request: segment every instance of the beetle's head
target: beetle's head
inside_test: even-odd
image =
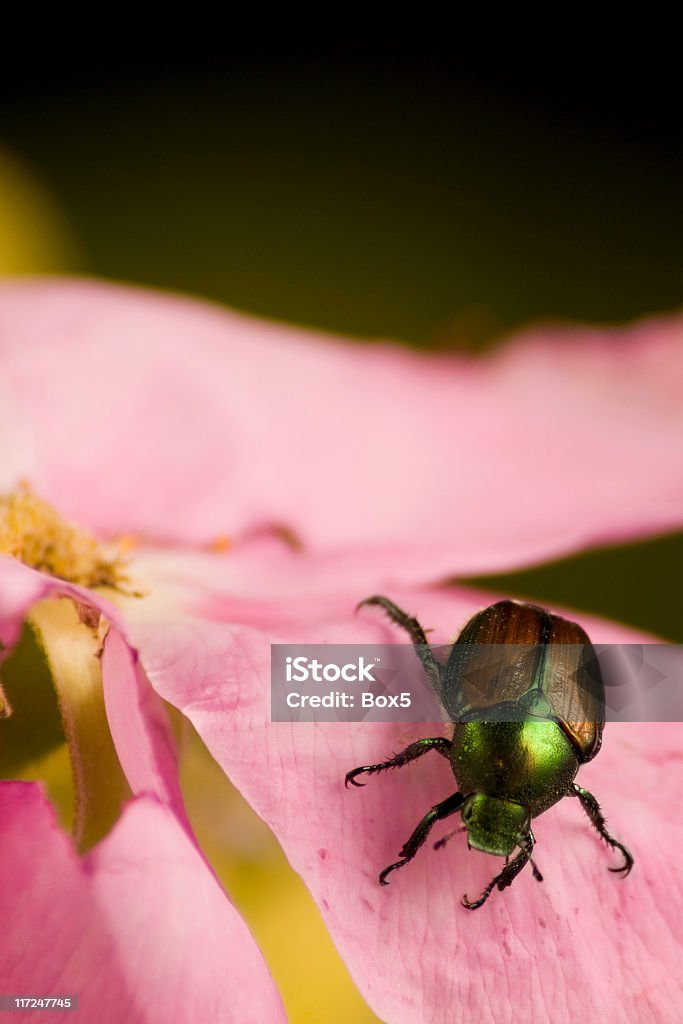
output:
[[[469,845],[480,851],[501,856],[509,856],[521,839],[529,833],[530,815],[528,810],[519,804],[503,799],[480,794],[472,794],[466,798],[461,811],[462,818],[467,828]]]

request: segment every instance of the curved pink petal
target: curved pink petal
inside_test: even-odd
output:
[[[176,746],[166,711],[156,692],[151,687],[137,656],[117,629],[111,629],[106,636],[102,656],[102,676],[107,720],[121,766],[133,793],[153,793],[175,811],[176,815],[189,829],[179,782]]]
[[[162,702],[151,687],[133,650],[125,639],[126,627],[121,613],[108,601],[92,591],[40,573],[11,558],[0,556],[0,653],[5,653],[17,640],[24,620],[33,604],[47,597],[68,597],[80,605],[103,613],[111,627],[106,637],[102,654],[102,676],[107,719],[118,757],[132,791],[152,793],[171,806],[180,820],[187,822],[177,774],[177,758],[169,724]]]
[[[103,614],[109,622],[122,632],[125,628],[123,616],[111,602],[83,587],[39,572],[11,557],[0,554],[0,645],[0,651],[13,645],[18,639],[22,624],[31,605],[45,598],[59,596],[69,597],[77,604],[95,609]]]
[[[0,956],[0,991],[7,993],[78,997],[78,1019],[106,1024],[153,1024],[171,1021],[284,1022],[280,1000],[258,950],[247,929],[170,810],[149,796],[130,801],[113,831],[82,861],[56,824],[53,811],[35,783],[0,783],[0,840],[3,852],[0,899],[3,941]],[[36,1011],[13,1015],[13,1020],[33,1020]]]
[[[21,281],[0,286],[0,407],[11,401],[12,421],[0,420],[2,449],[18,445],[24,474],[67,515],[103,534],[128,532],[193,544],[280,523],[318,551],[365,547],[419,579],[503,569],[596,543],[612,542],[678,527],[683,520],[683,429],[681,320],[658,320],[614,332],[549,328],[519,339],[480,360],[421,354],[387,344],[364,346],[262,322],[188,300],[89,282]],[[21,471],[15,456],[6,472]]]
[[[376,642],[400,637],[373,609],[351,616],[357,593],[319,602],[315,596],[294,597],[286,620],[272,613],[272,604],[254,602],[230,623],[169,616],[168,609],[131,623],[132,634],[153,687],[190,717],[215,758],[278,836],[294,868],[304,877],[356,982],[376,1013],[393,1024],[454,1024],[475,1020],[564,1024],[592,1020],[675,1024],[683,1001],[680,967],[683,956],[683,889],[677,864],[683,829],[677,810],[680,794],[680,730],[676,725],[608,726],[601,756],[581,771],[579,780],[598,794],[614,830],[633,850],[637,866],[626,881],[605,870],[615,861],[595,835],[577,803],[566,799],[537,820],[537,858],[546,880],[539,886],[526,871],[505,894],[495,893],[486,907],[472,914],[460,907],[462,893],[477,894],[500,865],[500,860],[469,852],[456,838],[439,854],[427,848],[383,890],[376,884],[379,870],[396,859],[397,851],[427,809],[455,790],[448,766],[438,757],[374,779],[360,792],[345,791],[342,779],[350,768],[378,760],[425,733],[419,725],[269,723],[270,642]],[[465,591],[397,591],[390,595],[434,630],[434,642],[446,641],[489,596]],[[645,639],[611,624],[577,615],[596,642],[641,641]]]

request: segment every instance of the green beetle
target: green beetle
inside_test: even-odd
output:
[[[413,859],[436,822],[460,811],[464,825],[455,832],[467,831],[469,847],[506,858],[506,865],[474,902],[463,896],[462,904],[470,910],[481,907],[496,886],[502,892],[530,861],[535,879],[543,880],[531,857],[535,841],[530,821],[567,796],[577,797],[599,835],[625,858],[623,865],[609,870],[627,875],[634,864],[630,851],[609,833],[596,797],[573,782],[580,766],[599,753],[604,721],[604,687],[588,636],[580,626],[536,606],[507,600],[498,602],[475,615],[462,630],[444,665],[437,659],[420,624],[384,596],[373,596],[358,604],[380,606],[394,623],[406,631],[454,729],[452,737],[421,738],[387,761],[348,771],[344,784],[360,786],[357,777],[405,765],[433,749],[450,761],[459,791],[429,810],[400,851],[400,859],[380,872],[379,882],[386,886],[388,874]],[[501,645],[509,645],[510,656],[501,668]],[[434,844],[442,847],[455,831]]]

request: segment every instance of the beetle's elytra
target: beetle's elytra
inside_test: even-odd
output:
[[[357,768],[347,773],[345,781],[359,787],[358,776],[403,766],[433,749],[449,760],[459,791],[428,810],[400,851],[400,859],[380,872],[379,881],[385,886],[389,874],[412,860],[436,822],[459,811],[469,847],[506,858],[506,864],[474,902],[463,896],[463,905],[470,910],[482,906],[495,888],[506,889],[529,861],[536,879],[543,879],[532,859],[535,840],[530,821],[566,796],[577,797],[598,834],[624,857],[622,866],[608,869],[627,876],[634,862],[630,851],[609,833],[596,797],[573,782],[581,765],[598,755],[604,722],[604,687],[598,671],[590,686],[580,686],[586,650],[591,650],[589,638],[580,626],[536,606],[504,600],[482,610],[469,621],[458,638],[445,664],[438,661],[428,644],[423,627],[384,596],[372,596],[359,604],[380,606],[391,620],[407,633],[454,727],[452,738],[438,737],[420,739],[387,761]],[[517,674],[499,707],[515,710],[503,720],[492,720],[496,705],[480,708],[470,681],[478,675],[470,669],[475,658],[486,668],[487,644],[535,645],[529,650],[541,652],[529,659],[524,674]],[[451,833],[435,844],[438,849],[449,840]],[[539,716],[537,703],[543,704],[544,713]]]

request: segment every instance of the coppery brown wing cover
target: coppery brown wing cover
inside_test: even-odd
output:
[[[536,606],[503,600],[479,612],[466,624],[451,651],[443,675],[442,701],[453,722],[480,716],[511,720],[531,714],[554,718],[570,740],[582,762],[592,759],[600,748],[604,716],[604,687],[594,650],[586,633],[579,625]]]

